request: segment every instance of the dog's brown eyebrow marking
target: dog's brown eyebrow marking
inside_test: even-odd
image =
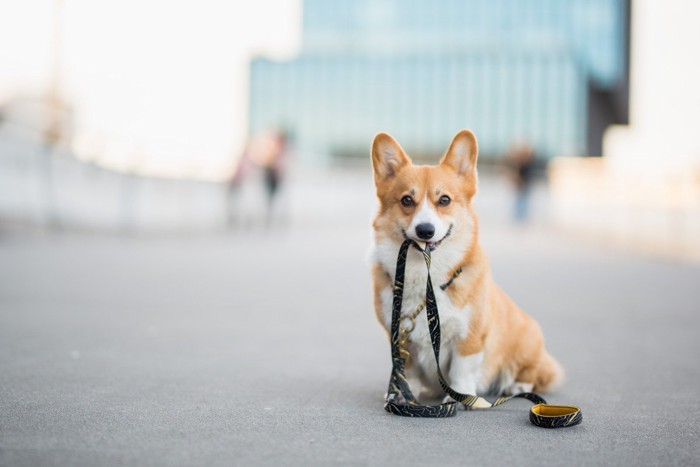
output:
[[[413,196],[417,195],[416,194],[416,190],[412,188],[410,191],[410,194]]]
[[[439,189],[438,187],[435,192],[436,196],[439,195],[440,195],[441,191],[440,187]]]

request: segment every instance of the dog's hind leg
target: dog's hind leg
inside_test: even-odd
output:
[[[564,374],[563,369],[557,361],[543,349],[537,361],[532,365],[524,367],[519,371],[513,384],[505,390],[506,395],[513,395],[524,392],[543,392],[553,389],[562,382]]]

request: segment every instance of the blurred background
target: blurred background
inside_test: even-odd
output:
[[[663,7],[652,1],[602,0],[457,1],[265,0],[252,5],[222,2],[98,2],[83,0],[31,0],[0,3],[0,220],[2,227],[96,230],[109,232],[206,231],[328,218],[319,197],[340,196],[337,185],[322,186],[330,178],[366,180],[369,142],[377,131],[390,132],[418,162],[436,161],[459,128],[472,128],[479,139],[483,192],[492,192],[493,212],[524,224],[535,219],[575,234],[648,253],[698,258],[700,238],[700,145],[693,137],[700,94],[693,85],[700,72],[688,55],[699,40],[693,24],[698,8],[682,0]]]
[[[305,465],[406,463],[434,465],[433,451],[419,447],[439,444],[443,464],[463,464],[464,443],[444,443],[444,431],[422,424],[406,431],[380,409],[390,363],[386,337],[374,317],[367,255],[376,201],[368,152],[375,133],[390,132],[418,163],[436,163],[460,128],[472,128],[480,142],[479,191],[476,200],[481,236],[499,285],[542,324],[548,347],[567,369],[569,380],[554,400],[584,407],[588,421],[551,450],[551,438],[527,430],[519,408],[455,418],[456,433],[469,433],[470,459],[476,464],[523,464],[522,452],[538,452],[532,461],[559,464],[561,454],[596,465],[697,464],[697,405],[700,259],[700,118],[700,2],[689,0],[0,0],[0,465],[232,465]],[[509,427],[524,430],[505,445],[492,435]]]
[[[0,3],[0,221],[3,228],[83,229],[112,232],[205,231],[310,221],[338,213],[329,197],[340,196],[338,184],[322,185],[329,177],[345,180],[350,188],[368,177],[368,148],[374,134],[382,130],[394,135],[418,162],[435,162],[459,128],[472,128],[480,142],[483,202],[496,204],[489,212],[524,224],[537,220],[568,232],[644,252],[697,259],[700,252],[700,144],[692,135],[698,116],[700,93],[693,84],[700,72],[688,55],[699,39],[692,22],[698,13],[692,2],[675,1],[663,7],[652,1],[606,0],[459,1],[265,0],[252,5],[222,2],[98,2],[83,0],[29,0]]]

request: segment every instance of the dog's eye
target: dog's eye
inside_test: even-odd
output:
[[[405,207],[409,207],[413,206],[414,202],[412,197],[408,195],[407,195],[401,198],[401,204]]]
[[[439,206],[446,206],[450,204],[451,200],[449,196],[445,195],[444,195],[439,198],[438,203]]]

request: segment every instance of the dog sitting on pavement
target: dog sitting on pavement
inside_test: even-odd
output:
[[[391,324],[394,275],[399,247],[409,238],[431,251],[431,275],[436,284],[435,293],[440,316],[441,330],[440,366],[451,387],[460,393],[478,395],[489,393],[509,395],[533,391],[547,391],[563,380],[563,369],[545,349],[543,335],[537,322],[522,310],[497,286],[492,278],[487,258],[479,244],[478,222],[473,203],[477,188],[477,140],[470,130],[462,130],[454,138],[437,166],[415,166],[397,141],[384,132],[374,138],[371,153],[379,209],[373,223],[372,272],[375,311],[380,324],[389,332]],[[407,342],[408,356],[406,373],[410,386],[422,389],[420,397],[435,398],[445,396],[439,384],[424,308],[427,273],[422,253],[411,247],[407,259],[402,316],[412,316],[416,322]]]

